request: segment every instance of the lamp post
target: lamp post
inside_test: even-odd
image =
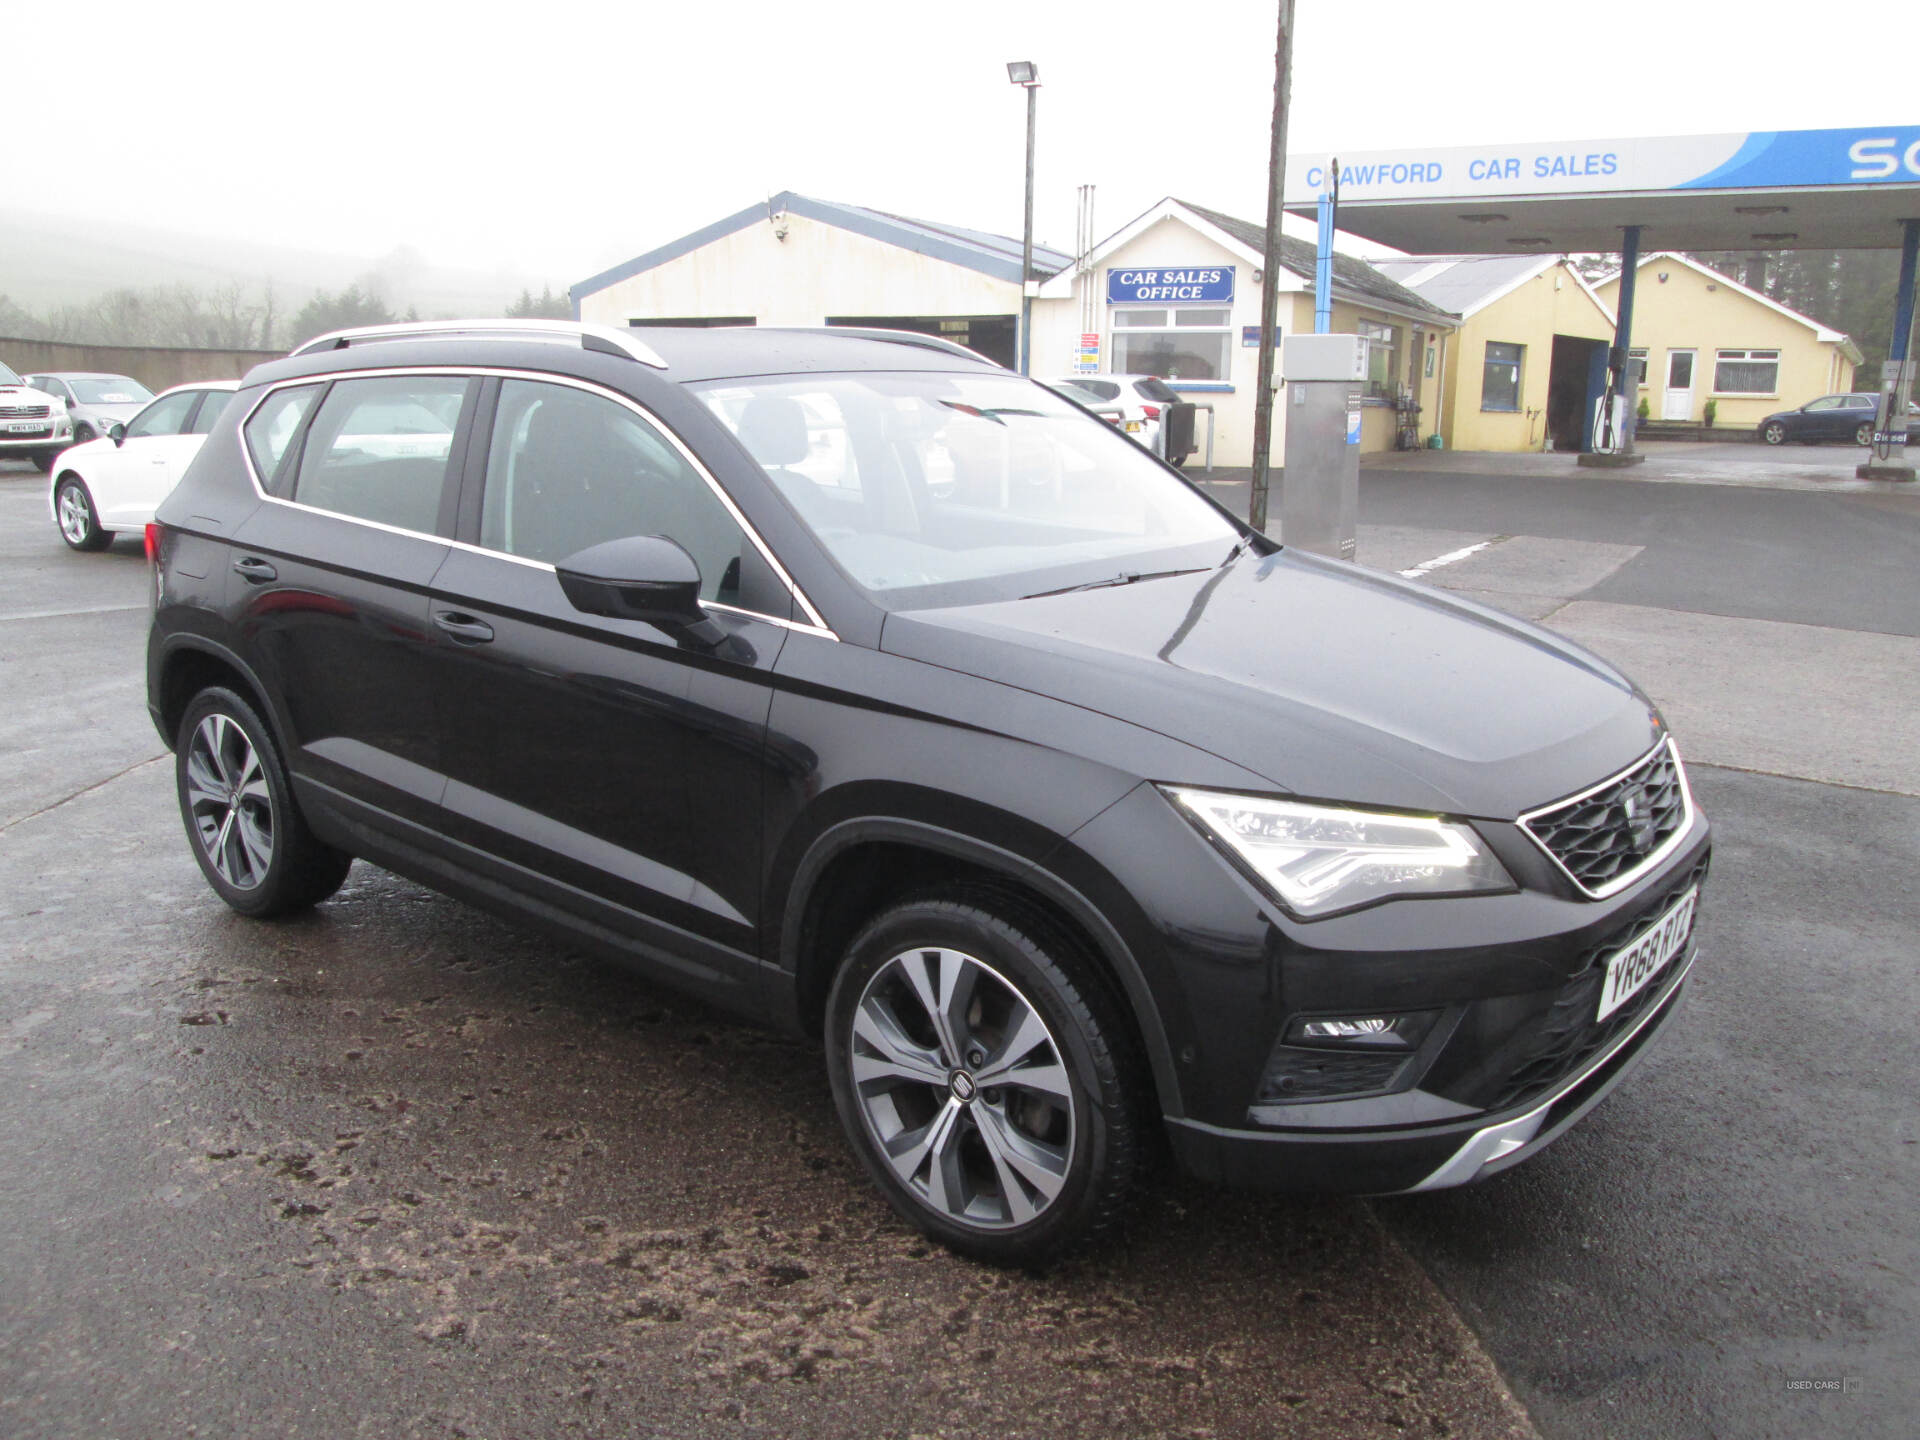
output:
[[[1032,265],[1034,173],[1037,76],[1037,66],[1031,61],[1008,62],[1007,67],[1010,82],[1025,89],[1027,100],[1027,122],[1024,219],[1017,348],[1019,372],[1024,375],[1030,372],[1030,344],[1031,304],[1027,289]]]

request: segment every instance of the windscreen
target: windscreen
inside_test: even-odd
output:
[[[139,382],[128,376],[72,378],[67,382],[81,404],[140,404],[152,398],[152,392]]]
[[[737,437],[850,578],[890,609],[1007,599],[1132,575],[1203,567],[1221,562],[1241,535],[1222,514],[1135,444],[1035,382],[1003,374],[881,372],[719,381],[693,388]]]
[[[0,384],[11,385],[20,385],[24,383],[20,376],[3,363],[0,363]]]

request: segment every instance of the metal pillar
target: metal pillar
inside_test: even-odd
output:
[[[1024,217],[1019,330],[1019,370],[1022,375],[1030,374],[1031,312],[1031,297],[1028,290],[1032,267],[1035,149],[1037,82],[1025,86],[1027,94],[1027,122]]]
[[[1315,276],[1315,304],[1314,327],[1315,333],[1323,334],[1332,332],[1332,290],[1334,237],[1337,224],[1339,171],[1337,159],[1332,159],[1328,168],[1328,188],[1319,196],[1317,244]]]
[[[1894,326],[1883,371],[1874,445],[1868,461],[1856,468],[1857,478],[1914,481],[1917,470],[1906,460],[1904,440],[1911,379],[1909,352],[1915,309],[1916,267],[1920,257],[1920,218],[1903,220],[1902,256],[1896,295]],[[1892,437],[1883,442],[1881,436]]]
[[[1593,468],[1617,468],[1642,463],[1645,457],[1637,452],[1635,446],[1638,394],[1634,381],[1631,354],[1631,329],[1640,254],[1641,227],[1637,224],[1623,227],[1622,268],[1616,322],[1616,334],[1610,362],[1611,375],[1607,400],[1607,413],[1611,415],[1615,397],[1621,398],[1618,442],[1615,452],[1582,453],[1577,458],[1577,465]]]

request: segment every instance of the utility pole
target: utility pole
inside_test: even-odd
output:
[[[1277,321],[1287,117],[1290,86],[1290,50],[1294,0],[1279,0],[1273,116],[1270,143],[1268,208],[1262,278],[1261,324],[1254,420],[1252,478],[1249,520],[1254,529],[1264,532],[1267,521],[1275,362],[1274,333]]]

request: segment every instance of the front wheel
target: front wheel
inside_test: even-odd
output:
[[[86,484],[70,474],[60,481],[54,498],[57,522],[62,538],[70,548],[81,551],[97,551],[105,548],[113,540],[113,533],[101,527]]]
[[[73,444],[78,445],[90,442],[98,437],[92,426],[85,424],[75,426]]]
[[[308,908],[333,894],[344,881],[353,857],[320,843],[303,820],[265,723],[245,699],[225,688],[208,688],[195,697],[182,719],[176,742],[176,781],[182,816],[196,860],[210,885],[230,907],[245,915],[264,918]]]
[[[1785,427],[1777,422],[1772,422],[1762,426],[1761,437],[1764,442],[1771,446],[1778,446],[1784,443],[1787,437]]]
[[[1856,427],[1854,434],[1855,443],[1862,446],[1868,446],[1873,443],[1874,431],[1873,423],[1863,422]]]
[[[1124,1205],[1141,1152],[1142,1107],[1136,1097],[1129,1030],[1077,948],[1045,919],[1010,898],[957,894],[911,899],[880,914],[855,940],[828,996],[826,1042],[831,1083],[843,1126],[862,1162],[897,1211],[928,1235],[962,1254],[999,1264],[1044,1264],[1093,1236],[1113,1220]]]

